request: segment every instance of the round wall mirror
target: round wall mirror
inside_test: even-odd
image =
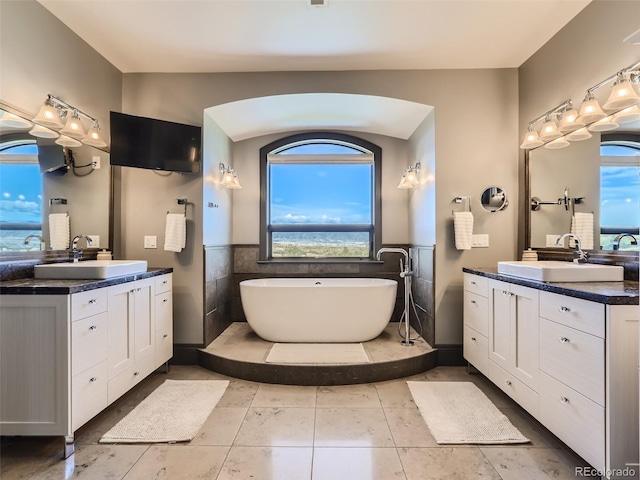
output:
[[[484,209],[490,212],[495,212],[503,210],[508,206],[508,201],[505,193],[503,189],[496,186],[486,188],[481,195],[481,204]]]

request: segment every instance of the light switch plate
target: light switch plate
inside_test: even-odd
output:
[[[101,168],[100,161],[100,156],[94,156],[92,157],[93,169],[99,169]]]
[[[546,237],[546,247],[556,247],[558,246],[556,242],[561,235],[547,234]]]
[[[472,237],[472,247],[475,248],[488,248],[489,246],[489,235],[487,234],[473,234]]]
[[[157,248],[157,236],[144,236],[144,248],[147,249],[153,249]]]

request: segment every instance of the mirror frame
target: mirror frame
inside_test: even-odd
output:
[[[0,252],[0,263],[39,260],[43,261],[45,260],[58,258],[62,255],[67,256],[67,250],[43,250],[45,251],[5,252]],[[114,250],[114,236],[115,216],[114,207],[115,177],[115,169],[111,166],[109,177],[109,185],[108,189],[109,193],[108,204],[108,227],[109,229],[108,240],[109,249]],[[26,111],[1,99],[0,100],[0,109],[29,120],[35,117],[35,114]],[[103,148],[93,147],[106,153],[110,153],[108,146]],[[99,250],[99,247],[92,250]]]
[[[509,201],[505,191],[502,187],[496,185],[492,185],[487,187],[481,192],[480,197],[480,203],[482,208],[486,211],[490,213],[494,213],[502,211],[506,209],[509,205]],[[491,189],[498,189],[503,195],[503,203],[498,207],[492,209],[486,206],[483,202],[484,193]]]

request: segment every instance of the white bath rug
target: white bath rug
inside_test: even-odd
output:
[[[523,443],[530,442],[521,433],[472,382],[425,382],[407,381],[412,396],[425,422],[438,444],[500,444]]]
[[[229,383],[228,381],[214,380],[167,380],[155,390],[101,438],[99,443],[144,443],[189,441],[193,439],[212,411],[224,393]]]
[[[361,364],[370,362],[369,358],[361,343],[275,343],[272,347],[266,359],[266,363],[291,364]]]

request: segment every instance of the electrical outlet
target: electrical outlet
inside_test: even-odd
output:
[[[100,156],[93,156],[92,158],[93,168],[95,169],[99,169],[101,168],[100,163]]]
[[[91,248],[101,247],[100,246],[100,235],[87,235],[91,240]]]
[[[489,235],[487,234],[473,234],[472,237],[472,247],[475,248],[485,248],[489,247]]]
[[[546,237],[546,247],[556,247],[558,246],[556,242],[560,237],[562,235],[547,234]]]
[[[153,249],[157,248],[157,236],[144,236],[144,248],[147,249]]]

